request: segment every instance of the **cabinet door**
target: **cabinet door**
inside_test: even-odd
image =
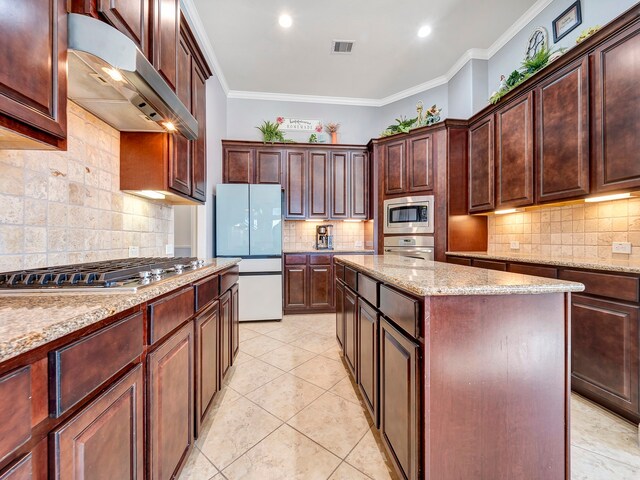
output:
[[[344,321],[345,325],[344,342],[344,357],[349,368],[354,378],[357,379],[357,347],[358,343],[357,334],[357,297],[355,293],[348,288],[345,288],[344,295]]]
[[[397,194],[406,192],[407,188],[406,183],[406,144],[404,140],[390,142],[384,145],[383,149],[384,155],[385,189],[385,194]]]
[[[294,308],[305,308],[307,305],[306,284],[307,285],[307,265],[296,265],[294,266],[285,266],[284,274],[285,276],[284,281],[285,295],[284,299],[285,303],[285,308],[289,309]]]
[[[235,183],[248,184],[253,183],[254,175],[254,159],[255,149],[248,147],[224,147],[223,152],[223,183]]]
[[[144,427],[143,406],[144,392],[142,366],[139,365],[50,435],[54,444],[53,467],[52,478],[67,479],[111,478],[138,480],[144,479],[143,431]],[[32,478],[28,476],[15,478]]]
[[[0,473],[0,480],[34,480],[39,478],[37,474],[34,471],[34,465],[32,453],[29,453],[4,471],[5,472]],[[45,471],[41,474],[45,476],[41,478],[47,478],[47,472]]]
[[[471,125],[469,132],[469,212],[471,213],[491,210],[495,208],[494,175],[494,136],[495,132],[493,114]]]
[[[589,117],[588,59],[585,57],[542,82],[536,91],[537,101],[537,187],[536,197],[538,202],[564,200],[589,194]]]
[[[18,2],[3,1],[0,5],[0,32],[2,32],[2,48],[0,48],[0,125],[32,138],[45,141],[55,146],[66,138],[67,75],[67,27],[66,2],[62,0],[22,0]],[[38,132],[45,132],[57,138],[43,138]],[[21,122],[27,126],[17,126],[14,120]]]
[[[234,284],[231,289],[231,346],[231,355],[232,353],[231,363],[233,363],[239,351],[240,334],[239,329],[239,288],[238,284]]]
[[[379,365],[380,371],[380,431],[383,442],[396,469],[400,473],[400,477],[412,480],[419,478],[419,462],[420,437],[419,430],[420,392],[418,346],[384,319],[380,319]]]
[[[593,130],[594,148],[593,157],[596,167],[596,189],[601,192],[622,189],[630,189],[640,187],[640,163],[637,157],[640,147],[640,90],[638,82],[640,75],[640,25],[636,24],[633,28],[624,31],[598,47],[593,54],[593,69],[594,107]]]
[[[326,310],[333,308],[333,275],[331,265],[309,265],[309,308],[316,309]]]
[[[148,57],[148,31],[149,19],[148,0],[98,0],[99,11],[111,24],[121,32],[129,37],[144,54]]]
[[[379,333],[378,335],[379,324],[378,315],[374,308],[360,298],[358,301],[358,317],[357,321],[358,333],[358,384],[367,408],[373,419],[376,426],[378,425],[378,355]]]
[[[169,155],[169,188],[170,188],[186,195],[191,195],[191,142],[180,134],[172,134],[170,137],[169,146],[170,150]]]
[[[198,436],[201,423],[210,404],[219,388],[219,335],[220,327],[219,304],[216,300],[202,315],[195,319],[196,361],[196,434]]]
[[[256,168],[255,183],[260,184],[282,184],[282,160],[283,152],[280,150],[264,150],[258,149],[256,152]]]
[[[226,291],[219,299],[220,305],[220,364],[221,380],[225,379],[232,362],[232,347],[231,343],[232,329],[232,314],[231,295],[230,291]]]
[[[147,357],[148,392],[147,396],[149,425],[149,436],[148,440],[150,469],[149,478],[163,480],[172,478],[185,460],[193,443],[194,433],[194,339],[194,331],[193,322],[189,322]]]
[[[188,41],[185,36],[181,34],[178,41],[177,58],[176,87],[176,92],[178,97],[185,107],[190,111],[192,111],[192,84],[191,80],[192,72],[192,55]]]
[[[328,152],[311,151],[309,154],[309,218],[320,218],[325,219],[329,218],[329,156]]]
[[[340,282],[336,281],[335,288],[336,317],[336,338],[343,352],[344,352],[344,330],[345,326],[344,321],[344,293],[345,289],[344,285]]]
[[[507,105],[496,113],[497,124],[496,165],[497,178],[496,183],[497,198],[495,208],[524,206],[532,204],[534,200],[533,191],[533,91],[528,95]]]
[[[432,134],[425,134],[407,139],[408,159],[408,176],[407,183],[409,192],[432,191],[434,184],[433,159],[433,138]]]
[[[348,218],[350,214],[349,210],[350,180],[350,169],[349,152],[331,152],[331,179],[330,184],[331,196],[330,200],[331,206],[331,212],[330,217],[335,219]]]
[[[639,386],[639,352],[638,307],[573,294],[572,299],[571,339],[572,353],[571,365],[572,369],[572,385],[573,389],[588,396],[598,398],[606,404],[639,414],[638,392]]]
[[[369,214],[369,158],[367,152],[352,152],[351,156],[350,175],[350,192],[351,196],[350,203],[350,218],[359,219],[367,219]]]
[[[156,69],[172,89],[176,90],[177,64],[177,59],[179,48],[179,27],[180,19],[179,0],[154,0],[154,14],[153,37],[152,47],[153,53],[153,64]]]
[[[207,200],[207,173],[206,150],[206,83],[207,79],[206,75],[198,63],[194,60],[192,63],[191,87],[192,109],[193,114],[198,123],[198,139],[191,142],[192,193],[192,197],[203,202]]]
[[[286,158],[286,169],[285,208],[285,218],[290,219],[301,218],[305,218],[307,214],[307,163],[306,152],[300,151],[289,150],[285,152]]]

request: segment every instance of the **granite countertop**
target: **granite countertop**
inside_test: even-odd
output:
[[[242,259],[236,258],[209,259],[205,266],[197,270],[141,289],[134,293],[89,293],[85,294],[33,293],[0,296],[0,362],[24,353],[147,301],[234,265]]]
[[[298,249],[294,248],[284,249],[283,252],[284,254],[293,253],[333,253],[331,254],[349,253],[370,254],[375,251],[371,248],[363,248],[341,247],[336,248],[329,250],[318,250],[310,247],[305,249],[303,248]]]
[[[583,291],[585,286],[579,283],[469,267],[397,256],[361,256],[336,256],[341,262],[377,279],[417,296],[499,295],[512,294],[539,294]]]
[[[562,267],[568,267],[628,273],[640,274],[640,261],[636,260],[628,260],[608,259],[547,256],[532,254],[473,252],[446,252],[447,255],[458,256],[482,259],[541,264]]]

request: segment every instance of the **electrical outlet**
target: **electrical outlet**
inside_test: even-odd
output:
[[[363,242],[361,241],[355,241],[355,244],[354,244],[356,248],[360,248],[363,247]]]
[[[174,245],[172,244],[166,244],[165,247],[165,254],[168,255],[174,255]]]
[[[632,248],[632,247],[631,243],[627,242],[613,242],[612,247],[612,252],[614,253],[627,254],[631,254]]]
[[[513,250],[519,250],[520,246],[519,245],[519,241],[511,241],[510,244],[510,249]]]
[[[139,246],[129,246],[128,251],[129,257],[131,258],[135,257],[139,257],[140,253]]]

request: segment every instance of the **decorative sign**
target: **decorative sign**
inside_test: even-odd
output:
[[[580,1],[578,0],[568,8],[559,16],[553,21],[553,31],[554,43],[556,43],[582,23],[581,6]]]
[[[276,122],[280,125],[279,130],[291,131],[314,132],[321,133],[323,128],[322,123],[318,120],[300,119],[286,118],[282,117],[278,117]]]

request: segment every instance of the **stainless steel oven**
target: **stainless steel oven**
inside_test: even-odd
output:
[[[434,236],[395,236],[393,237],[384,237],[384,255],[397,255],[406,257],[434,261]]]
[[[434,196],[415,196],[390,199],[384,201],[384,234],[434,234]]]

